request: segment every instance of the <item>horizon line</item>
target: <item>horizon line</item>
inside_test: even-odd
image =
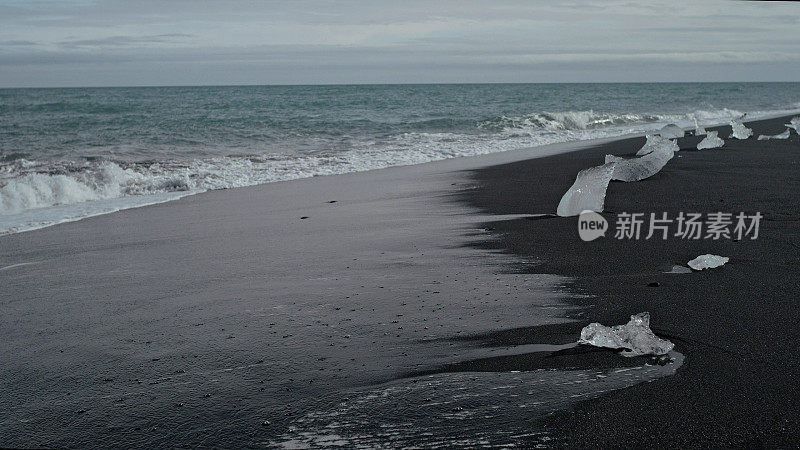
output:
[[[800,83],[800,80],[776,80],[770,81],[755,80],[751,81],[606,81],[542,82],[418,82],[352,83],[305,83],[291,84],[281,83],[277,84],[265,83],[217,84],[166,84],[162,85],[156,84],[128,85],[44,86],[0,86],[0,89],[76,89],[129,88],[178,88],[201,87],[308,87],[353,86],[416,86],[449,85],[539,85],[556,84],[560,85],[577,84],[743,84],[770,83],[774,84],[783,83]]]

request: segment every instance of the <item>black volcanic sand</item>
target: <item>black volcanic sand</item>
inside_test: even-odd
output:
[[[602,446],[649,447],[696,446],[794,446],[800,444],[800,323],[800,140],[794,132],[789,140],[756,141],[758,135],[784,132],[787,118],[747,123],[754,131],[754,137],[744,141],[729,139],[730,127],[715,128],[726,141],[724,148],[696,151],[698,136],[679,139],[680,150],[661,172],[646,180],[632,183],[612,182],[608,190],[604,215],[612,226],[607,237],[588,243],[578,239],[577,218],[515,219],[484,224],[498,237],[494,243],[475,246],[502,250],[537,262],[523,270],[575,277],[569,288],[578,295],[575,323],[515,329],[470,338],[492,345],[574,342],[583,326],[595,320],[608,325],[626,323],[630,315],[649,310],[654,332],[673,341],[687,359],[675,375],[606,394],[601,398],[580,403],[575,410],[545,418],[544,423],[553,433],[556,445],[590,447]],[[645,143],[643,138],[631,138],[571,153],[480,169],[472,174],[481,187],[458,195],[459,199],[492,214],[553,213],[561,197],[573,182],[578,171],[602,163],[605,154],[632,155]],[[672,219],[680,212],[762,212],[758,240],[683,240],[679,238],[622,241],[612,237],[617,212],[668,213]],[[608,352],[588,352],[580,349],[556,354],[509,356],[462,363],[443,370],[523,370],[544,367],[576,368],[632,364],[631,360]],[[666,274],[673,264],[683,264],[705,252],[730,257],[730,262],[721,268],[686,274]]]

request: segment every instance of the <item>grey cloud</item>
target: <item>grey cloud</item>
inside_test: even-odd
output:
[[[10,54],[0,59],[0,66],[26,66],[97,65],[127,63],[162,63],[177,66],[193,62],[211,64],[259,64],[266,63],[292,71],[299,67],[320,70],[331,68],[364,67],[391,69],[403,66],[416,67],[423,65],[429,67],[470,67],[483,70],[501,65],[509,67],[527,67],[545,63],[551,65],[608,62],[614,61],[646,63],[658,61],[708,63],[749,61],[756,62],[800,62],[800,54],[786,51],[758,52],[741,52],[734,49],[682,51],[669,50],[657,51],[641,46],[632,46],[623,51],[611,48],[597,49],[590,52],[578,48],[565,50],[554,48],[507,48],[486,46],[454,49],[432,47],[425,49],[413,45],[376,49],[369,47],[306,45],[284,45],[280,46],[262,46],[245,49],[230,47],[181,48],[161,49],[156,53],[133,47],[110,47],[104,50],[61,52],[55,51],[35,51]]]
[[[182,33],[169,33],[165,34],[142,36],[110,36],[105,38],[95,39],[73,40],[59,42],[59,45],[70,48],[81,47],[99,47],[110,46],[114,47],[134,45],[138,44],[161,43],[173,42],[194,36],[194,35]]]
[[[152,0],[0,1],[0,86],[38,82],[56,84],[61,73],[65,84],[183,84],[195,79],[208,83],[203,74],[216,74],[213,83],[242,82],[277,83],[301,79],[305,82],[449,81],[526,81],[524,77],[552,77],[551,81],[593,81],[596,76],[649,79],[696,77],[726,79],[753,77],[798,78],[800,51],[800,4],[765,5],[751,2],[678,0],[670,3],[595,0],[560,2],[533,2],[526,0],[462,0],[383,2],[360,0],[298,0],[294,1],[210,0]],[[665,67],[684,67],[683,73]]]
[[[36,46],[40,44],[34,41],[22,40],[6,40],[4,41],[0,41],[0,47],[6,46],[9,47],[25,47]]]
[[[741,26],[734,28],[704,26],[676,26],[672,27],[654,27],[642,28],[643,32],[647,30],[654,32],[675,33],[686,33],[701,34],[705,33],[712,34],[734,34],[764,32],[771,32],[775,29],[765,27],[745,26]]]

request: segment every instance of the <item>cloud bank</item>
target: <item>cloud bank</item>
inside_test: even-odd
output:
[[[396,2],[356,1],[196,1],[103,0],[38,1],[0,0],[0,87],[33,86],[356,83],[638,81],[797,81],[800,73],[800,4],[791,2],[679,1],[666,3],[599,0],[575,2],[484,1]]]

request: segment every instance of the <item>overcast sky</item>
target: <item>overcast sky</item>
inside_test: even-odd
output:
[[[705,0],[679,1],[535,1],[447,1],[315,0],[255,1],[235,0],[0,0],[0,87],[33,86],[109,86],[150,85],[487,82],[676,81],[800,81],[800,3]]]

